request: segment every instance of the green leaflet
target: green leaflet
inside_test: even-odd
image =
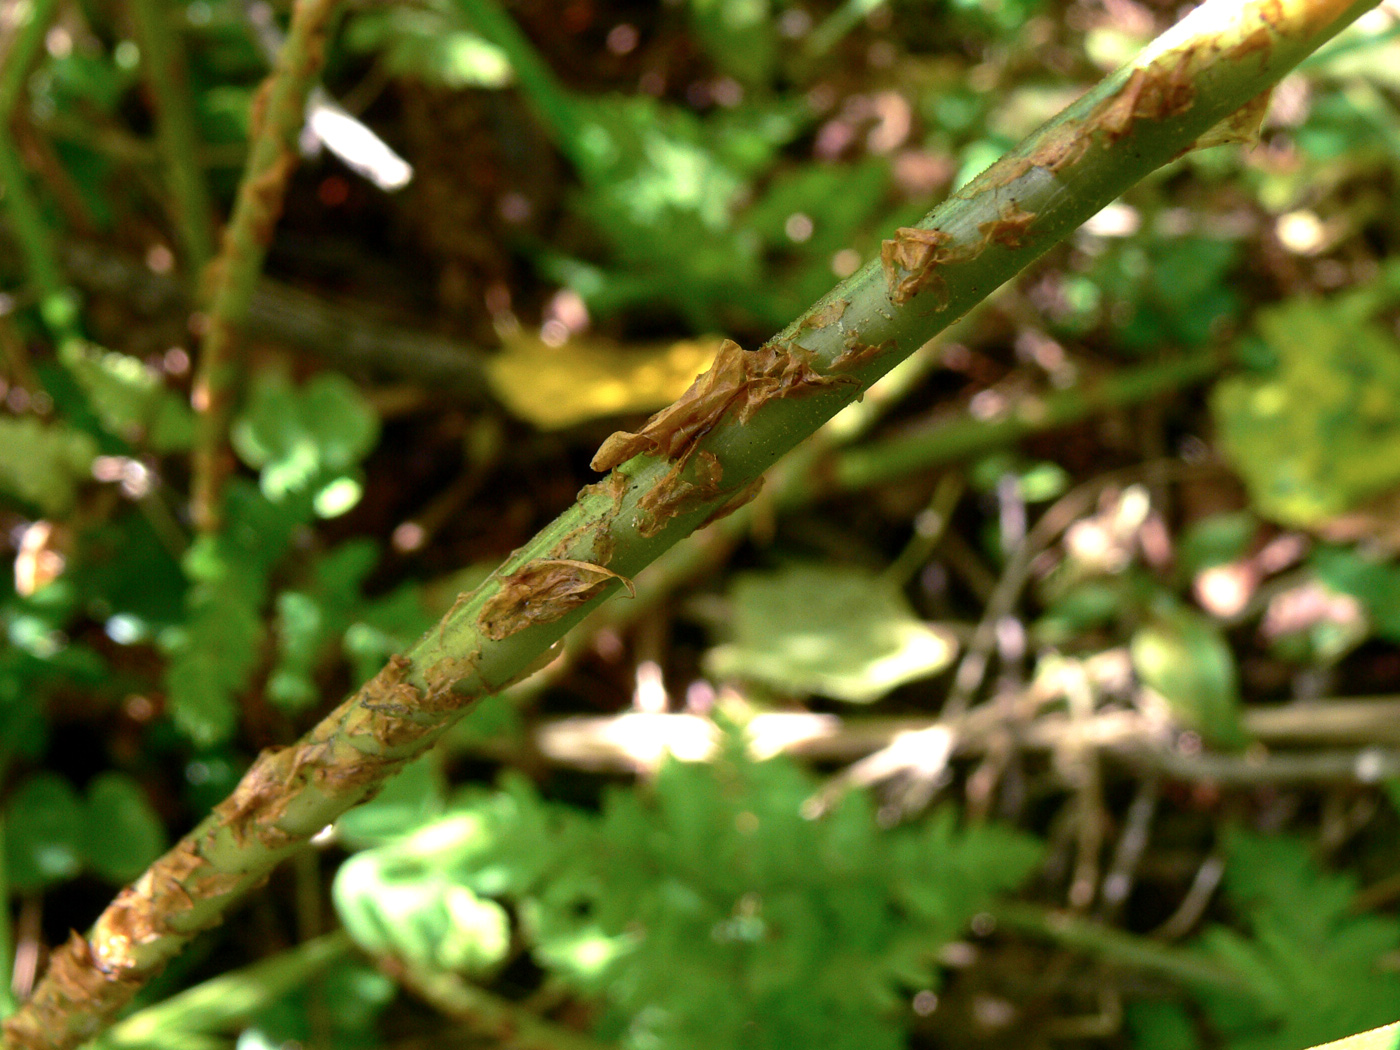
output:
[[[333,372],[318,373],[297,390],[282,373],[266,371],[257,374],[245,411],[230,434],[236,451],[247,464],[260,470],[260,486],[265,496],[274,503],[291,495],[311,492],[319,495],[349,474],[374,446],[378,438],[378,420],[372,408],[349,380]],[[348,506],[338,507],[338,513],[353,507],[353,499]]]
[[[1247,741],[1240,722],[1241,698],[1233,653],[1215,622],[1195,610],[1164,598],[1158,601],[1149,621],[1135,632],[1130,647],[1133,665],[1138,677],[1165,699],[1176,721],[1198,732],[1206,743],[1218,747],[1240,747]]]
[[[1210,928],[1201,940],[1201,949],[1238,971],[1255,988],[1252,1002],[1207,995],[1202,998],[1214,1025],[1227,1036],[1231,1050],[1296,1050],[1392,1021],[1400,1002],[1400,974],[1380,967],[1381,956],[1400,948],[1400,921],[1393,916],[1358,914],[1351,908],[1356,889],[1354,878],[1320,871],[1301,840],[1236,833],[1224,887],[1252,936],[1219,926]]]
[[[6,453],[0,460],[0,491],[18,499],[49,516],[62,516],[72,508],[79,486],[91,478],[91,464],[98,451],[96,443],[90,436],[60,423],[46,425],[31,416],[17,419],[0,418],[0,445]]]
[[[350,862],[337,881],[336,900],[349,929],[369,946],[386,944],[432,958],[475,929],[476,901],[492,897],[510,902],[535,959],[580,992],[601,997],[605,1006],[598,1033],[625,1046],[669,1048],[788,1047],[804,1045],[894,1049],[903,1045],[902,996],[937,984],[936,953],[993,894],[1014,887],[1036,863],[1040,848],[1030,839],[997,826],[958,827],[954,813],[943,809],[918,826],[881,832],[868,801],[857,794],[819,821],[802,816],[802,803],[816,788],[816,779],[786,759],[753,762],[733,731],[715,764],[666,763],[650,792],[610,791],[598,816],[543,802],[524,780],[511,779],[500,792],[466,797],[454,813]],[[452,893],[471,892],[460,924],[452,920]],[[490,930],[475,941],[479,952],[493,943]],[[385,880],[393,881],[398,898],[385,895]]]
[[[109,771],[98,776],[89,785],[84,799],[65,778],[45,771],[25,780],[10,794],[5,805],[5,873],[10,886],[28,893],[68,879],[88,868],[108,883],[119,884],[137,876],[165,847],[164,830],[143,789],[127,774]]]
[[[933,675],[949,666],[958,647],[951,635],[919,620],[896,585],[862,569],[832,564],[792,566],[774,573],[751,573],[738,576],[729,593],[734,639],[707,654],[707,670],[716,676],[748,678],[785,693],[797,695],[819,694],[861,704],[877,700],[898,685]]]
[[[1259,312],[1258,333],[1278,362],[1268,374],[1241,376],[1219,382],[1212,395],[1212,407],[1224,449],[1248,485],[1253,502],[1261,512],[1287,525],[1316,526],[1400,484],[1400,342],[1372,316],[1394,293],[1390,286],[1396,278],[1393,272],[1373,286],[1327,300],[1295,299]]]

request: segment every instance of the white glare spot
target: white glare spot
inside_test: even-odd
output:
[[[1141,228],[1141,215],[1136,209],[1119,201],[1108,205],[1084,223],[1082,228],[1086,232],[1096,236],[1108,238],[1132,236]]]
[[[634,710],[648,714],[662,714],[667,710],[668,700],[662,669],[656,661],[644,660],[636,668],[633,701]]]
[[[426,533],[422,526],[416,522],[408,521],[402,523],[395,528],[392,534],[391,542],[394,549],[402,553],[407,553],[421,549],[426,539]]]
[[[541,341],[552,347],[562,346],[568,339],[570,333],[567,325],[562,321],[556,318],[551,318],[541,326],[540,335]]]
[[[836,252],[832,257],[830,265],[832,273],[837,277],[843,279],[853,274],[861,266],[861,255],[853,249],[847,248]]]
[[[170,273],[174,264],[174,256],[170,248],[162,244],[154,244],[147,250],[145,259],[147,267],[154,273],[164,275]]]
[[[939,1000],[937,994],[929,990],[922,990],[915,995],[912,1001],[912,1007],[915,1013],[921,1017],[931,1015],[937,1008]]]
[[[796,243],[803,243],[810,239],[814,231],[814,221],[804,213],[794,213],[787,218],[784,229],[789,239]]]
[[[45,37],[45,44],[47,52],[54,58],[61,59],[69,57],[73,49],[73,39],[67,29],[61,26],[55,26],[50,28]]]
[[[623,23],[613,27],[608,34],[606,40],[606,46],[611,53],[621,56],[629,53],[636,48],[639,40],[639,34],[635,27],[627,23]]]
[[[307,126],[321,142],[350,168],[383,190],[391,192],[405,188],[413,177],[413,168],[370,129],[329,98],[324,91],[315,91],[308,106]]]
[[[1279,217],[1276,223],[1276,233],[1281,244],[1290,251],[1296,254],[1313,254],[1322,249],[1326,236],[1326,231],[1319,217],[1311,211],[1300,210],[1287,213]]]
[[[146,628],[144,622],[137,617],[127,614],[117,614],[108,619],[104,627],[105,632],[112,641],[120,645],[131,645],[140,641],[146,636]]]

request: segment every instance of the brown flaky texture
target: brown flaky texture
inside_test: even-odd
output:
[[[605,441],[591,461],[594,471],[609,471],[641,453],[652,453],[671,460],[686,459],[698,442],[732,411],[739,423],[746,423],[765,402],[851,381],[849,377],[824,375],[815,369],[815,357],[808,351],[771,342],[753,353],[744,351],[736,342],[725,339],[713,363],[674,404],[654,415],[638,433],[616,432]]]
[[[941,297],[946,298],[944,282],[935,270],[939,266],[954,260],[956,251],[952,246],[953,236],[941,230],[916,227],[902,227],[896,230],[895,238],[882,241],[881,262],[891,303],[902,305],[925,288],[932,287],[939,291]],[[900,278],[900,270],[906,273]]]
[[[293,746],[262,751],[229,797],[205,821],[156,862],[106,908],[86,938],[76,933],[51,955],[47,974],[23,1009],[3,1022],[5,1050],[73,1047],[95,1036],[149,979],[195,934],[218,923],[228,905],[265,880],[272,867],[347,809],[369,796],[393,773],[432,744],[451,713],[467,707],[472,697],[454,691],[476,668],[473,658],[447,658],[423,670],[427,690],[409,683],[409,660],[395,655],[383,670]]]
[[[635,588],[630,580],[600,565],[571,559],[541,558],[530,562],[521,569],[503,577],[501,587],[483,607],[478,620],[479,627],[488,638],[499,641],[529,626],[554,622],[590,600],[612,580],[619,580],[635,596]]]

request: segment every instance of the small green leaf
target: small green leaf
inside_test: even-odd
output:
[[[62,516],[72,508],[79,485],[91,479],[91,464],[97,453],[97,445],[91,437],[61,424],[46,425],[30,416],[18,419],[0,418],[0,447],[5,450],[0,459],[0,490],[29,504],[47,516]]]
[[[291,494],[317,492],[344,475],[372,449],[378,437],[378,420],[372,409],[351,381],[336,373],[319,373],[297,390],[286,376],[276,372],[259,373],[244,413],[236,423],[231,434],[235,449],[245,462],[261,471],[260,486],[266,498],[278,503]],[[327,512],[349,509],[343,492],[339,500],[327,496]]]
[[[1181,725],[1199,732],[1203,740],[1214,746],[1230,748],[1242,746],[1247,742],[1240,720],[1240,702],[1234,656],[1218,627],[1205,616],[1189,608],[1174,605],[1158,607],[1150,621],[1136,632],[1131,643],[1131,658],[1139,679],[1162,696]]]
[[[95,778],[89,786],[85,812],[85,854],[90,865],[99,876],[113,883],[124,883],[136,877],[165,849],[166,841],[164,829],[145,793],[131,777],[118,772],[106,772]]]
[[[71,341],[62,351],[64,363],[83,388],[94,411],[109,432],[128,441],[146,441],[155,451],[168,452],[186,450],[193,440],[194,416],[187,402],[165,384],[160,375],[137,357]]]
[[[801,565],[774,572],[739,575],[730,591],[735,640],[709,652],[705,663],[710,674],[750,678],[794,695],[818,694],[857,703],[873,702],[900,684],[938,673],[949,665],[957,649],[952,635],[918,620],[897,587],[876,575],[852,567]]]
[[[40,773],[23,783],[9,798],[6,805],[5,861],[9,883],[20,891],[34,891],[77,874],[83,865],[85,825],[82,800],[67,779],[52,773]]]

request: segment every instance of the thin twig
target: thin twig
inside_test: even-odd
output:
[[[1100,919],[1104,918],[1121,907],[1130,894],[1136,871],[1150,841],[1150,831],[1160,796],[1160,782],[1150,777],[1141,781],[1123,819],[1123,827],[1103,882],[1100,895]]]
[[[1400,761],[1400,698],[1331,699],[1291,707],[1286,718],[1267,708],[1245,709],[1244,728],[1263,748],[1240,755],[1180,752],[1163,739],[1161,723],[1134,711],[1103,711],[1087,719],[1075,719],[1060,711],[1012,726],[985,708],[977,708],[958,721],[922,718],[843,718],[828,714],[768,712],[754,716],[746,726],[755,755],[785,754],[815,762],[862,762],[889,748],[901,753],[923,734],[951,733],[957,737],[952,755],[981,753],[995,733],[1011,730],[1019,747],[1040,751],[1090,746],[1146,772],[1182,779],[1237,784],[1305,782],[1377,783]],[[548,761],[577,768],[619,772],[652,765],[667,752],[698,759],[710,755],[717,732],[710,720],[693,714],[627,714],[610,716],[575,716],[542,722],[534,731],[534,746]],[[1017,710],[1031,712],[1054,697],[1034,684],[1017,701]],[[840,775],[864,786],[882,780],[852,770]],[[1329,746],[1325,751],[1270,750],[1276,748],[1299,748],[1309,743]],[[887,776],[903,768],[899,762],[880,760]]]
[[[386,958],[380,960],[380,968],[414,994],[445,1015],[461,1023],[478,1036],[522,1050],[607,1050],[608,1046],[573,1030],[545,1020],[519,1004],[486,991],[454,973],[417,967],[401,960]]]

